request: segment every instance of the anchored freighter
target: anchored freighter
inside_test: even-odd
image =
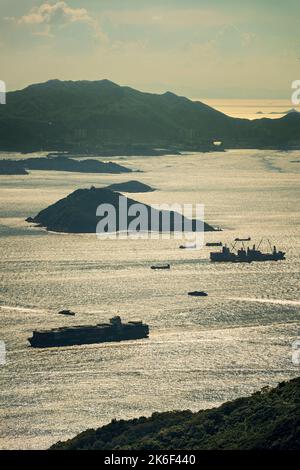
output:
[[[48,330],[44,330],[34,331],[32,337],[27,339],[32,347],[42,348],[77,345],[128,340],[133,340],[143,338],[147,338],[149,335],[149,326],[140,321],[131,321],[127,323],[122,323],[120,316],[116,316],[111,318],[109,323],[103,324],[80,326],[65,327]]]

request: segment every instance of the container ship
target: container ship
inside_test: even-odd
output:
[[[116,342],[128,340],[132,340],[144,338],[148,338],[149,334],[149,326],[141,321],[131,321],[127,323],[122,323],[120,316],[116,316],[111,318],[109,323],[93,325],[79,326],[65,327],[48,330],[44,330],[34,331],[32,337],[27,339],[31,346],[37,348],[43,348],[78,345],[107,342]]]

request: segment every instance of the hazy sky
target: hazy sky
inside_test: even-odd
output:
[[[29,84],[54,78],[75,80],[82,79],[95,80],[105,78],[147,91],[162,92],[169,90],[192,97],[225,98],[290,98],[291,81],[300,79],[300,0],[147,0],[0,0],[1,14],[0,25],[1,79],[6,81],[8,89],[21,88]]]

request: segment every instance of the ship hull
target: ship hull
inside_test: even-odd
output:
[[[35,348],[45,348],[70,346],[88,344],[96,344],[110,342],[118,342],[148,338],[149,334],[149,327],[145,325],[134,326],[130,325],[123,325],[122,329],[108,328],[103,328],[105,329],[95,327],[92,331],[87,332],[83,331],[76,331],[76,329],[68,329],[61,333],[52,333],[51,331],[48,333],[36,333],[30,338],[28,340],[31,346]],[[112,331],[107,331],[109,329]]]
[[[256,262],[277,261],[284,260],[285,258],[285,253],[279,254],[281,253],[273,254],[262,254],[258,256],[254,256],[252,257],[250,256],[240,257],[234,254],[230,254],[229,256],[225,256],[224,257],[222,253],[211,253],[210,259],[212,262],[235,263],[249,263]]]

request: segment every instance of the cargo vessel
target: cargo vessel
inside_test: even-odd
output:
[[[151,268],[153,270],[165,270],[165,269],[169,270],[171,266],[169,265],[171,264],[165,264],[161,265],[152,265]]]
[[[111,318],[109,323],[92,325],[65,327],[47,330],[33,331],[32,337],[27,339],[31,346],[37,348],[44,348],[98,343],[109,342],[117,342],[127,340],[132,340],[144,338],[148,338],[149,334],[149,326],[141,321],[131,321],[127,323],[122,323],[120,316],[116,316]]]
[[[206,292],[202,291],[191,291],[193,292],[188,292],[189,297],[190,296],[201,297],[206,297],[209,295]]]

